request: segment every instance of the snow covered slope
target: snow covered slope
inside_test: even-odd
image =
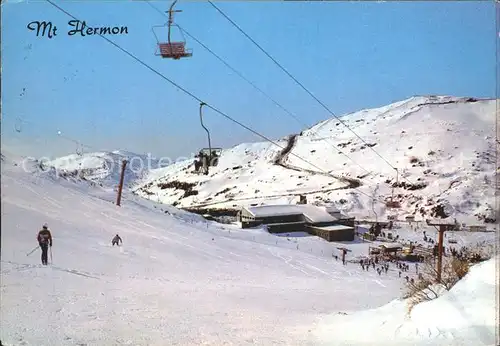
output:
[[[96,183],[102,186],[113,187],[117,185],[120,179],[122,160],[128,160],[126,167],[124,179],[124,185],[129,188],[135,184],[147,174],[148,170],[161,168],[160,161],[150,156],[137,154],[121,150],[111,152],[103,152],[85,153],[80,155],[74,154],[47,161],[42,161],[44,171],[56,174],[59,178],[63,177],[69,179],[81,179]]]
[[[403,218],[410,213],[418,218],[447,214],[465,222],[491,221],[494,217],[495,131],[495,100],[480,100],[443,96],[415,97],[380,108],[364,110],[346,115],[341,118],[356,134],[352,132],[335,118],[324,121],[296,135],[282,139],[277,143],[284,148],[289,144],[289,153],[269,143],[242,144],[222,152],[218,167],[212,167],[209,176],[194,174],[192,162],[183,162],[155,172],[136,192],[141,196],[184,207],[230,208],[251,204],[296,203],[299,194],[307,194],[310,202],[333,202],[342,210],[358,217],[384,217],[390,214]],[[394,200],[401,201],[402,209],[389,211],[383,202],[390,198],[394,186]],[[314,165],[305,162],[296,156],[306,159]],[[377,200],[372,207],[373,196]]]
[[[322,190],[324,185],[328,185],[331,189],[345,186],[342,182],[332,181],[331,177],[320,176],[312,178],[300,171],[289,170],[278,165],[273,164],[273,160],[280,154],[281,149],[273,144],[265,143],[253,143],[251,144],[243,144],[222,152],[218,167],[212,167],[209,175],[193,173],[193,161],[186,161],[178,163],[166,168],[151,172],[144,185],[138,186],[135,190],[139,195],[167,203],[172,203],[181,207],[225,201],[230,206],[261,199],[269,200],[276,196],[284,200],[295,199],[299,191]],[[175,189],[165,188],[165,183],[175,184],[177,182],[186,183],[184,187]],[[286,146],[287,139],[278,141],[279,145]],[[195,191],[189,191],[191,186],[195,186]]]
[[[75,184],[30,174],[17,167],[2,164],[2,232],[1,283],[2,305],[0,316],[0,338],[4,345],[159,345],[308,345],[308,331],[319,314],[339,309],[354,309],[375,307],[388,302],[398,295],[402,284],[395,274],[376,279],[374,274],[364,274],[354,265],[342,266],[341,262],[333,259],[334,245],[312,237],[296,238],[276,237],[260,230],[245,231],[191,217],[187,213],[175,215],[154,208],[149,201],[126,194],[121,209],[99,197],[88,195]],[[40,251],[27,255],[36,245],[36,233],[45,221],[53,232],[52,265],[43,268],[40,264]],[[369,301],[357,298],[366,287],[375,285],[384,289],[374,291]],[[123,238],[123,246],[113,248],[110,243],[116,232]],[[365,253],[367,249],[365,244],[353,244],[356,253]],[[334,292],[344,299],[331,299]],[[371,283],[365,279],[375,278],[378,283]],[[344,292],[343,284],[350,287]]]
[[[355,261],[367,253],[369,242],[328,243],[316,237],[274,236],[259,229],[244,230],[206,221],[199,216],[156,204],[126,192],[120,209],[109,202],[115,196],[112,191],[27,172],[8,158],[1,164],[2,222],[0,339],[4,345],[35,345],[39,346],[68,345],[215,345],[275,345],[302,346],[318,344],[318,337],[312,332],[318,319],[336,312],[365,310],[382,306],[400,296],[403,280],[392,267],[387,274],[379,275],[374,271],[364,272]],[[47,222],[53,234],[54,242],[48,267],[40,266],[40,251],[29,254],[37,245],[35,238],[40,226]],[[458,245],[493,237],[492,233],[462,233]],[[350,249],[345,267],[332,257],[341,245]],[[399,229],[394,232],[406,239],[421,238],[422,233]],[[118,232],[125,243],[120,247],[111,247],[111,239]],[[395,343],[402,345],[405,338],[394,334]],[[387,339],[380,339],[371,344],[386,345]],[[426,234],[435,238],[435,230],[429,228]],[[476,340],[469,338],[473,345],[481,345]]]
[[[396,300],[385,306],[376,309],[349,314],[332,316],[323,320],[314,332],[318,337],[318,345],[371,345],[378,344],[378,340],[384,340],[384,345],[418,346],[423,345],[492,346],[496,345],[497,309],[495,302],[496,292],[496,265],[499,259],[498,257],[476,265],[471,268],[470,272],[449,291],[434,300],[416,305],[408,316],[407,302],[403,300]],[[360,325],[363,332],[359,333]]]

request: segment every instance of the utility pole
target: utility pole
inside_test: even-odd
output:
[[[446,225],[441,225],[439,226],[438,235],[438,248],[437,269],[437,281],[441,283],[442,265],[443,245],[443,238],[444,233],[446,230]]]
[[[118,188],[118,192],[116,204],[118,206],[122,205],[121,204],[121,199],[123,186],[125,170],[127,162],[127,160],[123,160],[122,162],[122,166],[121,171],[120,180]]]
[[[374,213],[376,218],[375,220],[377,224],[378,222],[378,215],[376,211],[375,210],[375,201],[376,195],[379,189],[379,185],[377,183],[376,187],[373,192],[372,199],[372,210]]]
[[[437,222],[428,222],[428,225],[435,226],[439,226],[438,233],[438,244],[437,265],[436,269],[437,275],[437,283],[441,283],[442,271],[442,262],[443,250],[444,232],[447,231],[451,230],[455,227],[455,223]]]
[[[347,252],[351,252],[352,251],[346,248],[342,248],[338,247],[337,249],[339,249],[342,253],[342,262],[344,266],[346,264],[346,260],[345,257]]]

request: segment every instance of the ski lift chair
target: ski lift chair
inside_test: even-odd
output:
[[[210,167],[214,167],[218,165],[218,158],[219,158],[222,151],[222,148],[204,148],[199,151],[204,155],[204,156],[208,158],[208,166]]]
[[[185,42],[173,42],[167,43],[169,42],[162,43],[158,42],[158,47],[157,51],[160,54],[154,54],[160,56],[163,58],[171,58],[175,60],[179,60],[180,58],[191,57],[192,55],[192,49],[185,49]]]
[[[386,207],[389,208],[393,209],[397,209],[401,208],[401,205],[399,201],[395,201],[394,198],[394,183],[392,186],[392,191],[390,199],[390,201],[386,202]],[[398,185],[399,177],[398,169],[396,168],[395,167],[396,175],[396,186]]]
[[[199,151],[199,156],[203,163],[203,167],[206,175],[209,171],[209,167],[213,167],[218,165],[218,159],[222,151],[222,148],[213,148],[211,144],[210,132],[203,122],[203,116],[202,109],[205,104],[204,102],[200,102],[199,112],[200,120],[201,125],[207,133],[208,144],[208,148],[204,148]]]
[[[175,60],[179,60],[181,58],[192,57],[192,49],[185,49],[185,38],[182,29],[176,24],[174,24],[173,17],[174,12],[182,12],[182,10],[172,10],[178,0],[175,0],[170,7],[169,11],[167,11],[169,14],[169,19],[167,24],[158,26],[153,26],[152,30],[157,42],[157,48],[155,54],[156,56],[160,56],[163,58],[170,58]],[[167,28],[167,40],[160,40],[155,32],[155,28]],[[179,30],[182,40],[175,41],[171,41],[171,29],[175,26]]]

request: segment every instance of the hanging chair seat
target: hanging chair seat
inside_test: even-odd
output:
[[[156,39],[157,45],[155,55],[164,58],[168,58],[176,60],[183,58],[191,57],[193,55],[191,49],[185,49],[185,42],[186,42],[183,31],[178,25],[173,23],[173,12],[183,12],[180,10],[173,10],[174,5],[179,0],[175,0],[170,7],[169,12],[169,20],[165,25],[153,26],[152,31]],[[176,27],[180,36],[179,38],[171,38],[172,31],[172,27]],[[164,35],[160,33],[166,32],[166,38],[159,38]]]
[[[185,57],[192,57],[192,51],[185,48],[185,42],[172,42],[170,43],[167,42],[158,44],[159,50],[161,57],[165,58],[169,58],[178,59]]]

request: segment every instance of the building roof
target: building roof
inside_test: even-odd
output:
[[[429,223],[435,225],[455,225],[455,222],[453,218],[449,217],[448,218],[440,219],[430,219],[426,220],[428,224]]]
[[[324,206],[325,210],[329,213],[339,213],[341,212],[335,205],[331,204],[330,205]]]
[[[370,229],[372,225],[370,224],[361,224],[361,223],[357,225],[357,227],[362,228],[369,230]]]
[[[356,231],[359,233],[368,233],[371,227],[371,225],[364,224],[360,224],[356,226]]]
[[[315,228],[323,230],[332,231],[350,230],[354,230],[354,227],[347,226],[343,225],[333,225],[329,226],[312,226]]]
[[[392,249],[403,248],[403,245],[398,243],[392,243],[388,244],[383,244],[379,245],[379,247],[383,247],[387,249]]]
[[[331,208],[327,209],[327,207],[304,204],[298,204],[296,205],[291,204],[287,205],[271,205],[255,206],[245,207],[246,210],[255,217],[289,216],[290,215],[303,215],[311,222],[328,222],[337,221],[338,219],[329,214],[327,210],[332,210]]]
[[[330,222],[337,221],[338,219],[327,212],[327,210],[325,207],[303,204],[305,205],[298,205],[304,215],[309,221],[313,223],[322,222]]]
[[[245,207],[246,210],[255,217],[283,216],[294,215],[299,215],[303,214],[302,211],[298,210],[295,205],[265,205],[261,206],[255,206]]]
[[[339,212],[340,214],[340,218],[343,219],[354,219],[354,217],[350,216],[347,214],[341,211]]]

